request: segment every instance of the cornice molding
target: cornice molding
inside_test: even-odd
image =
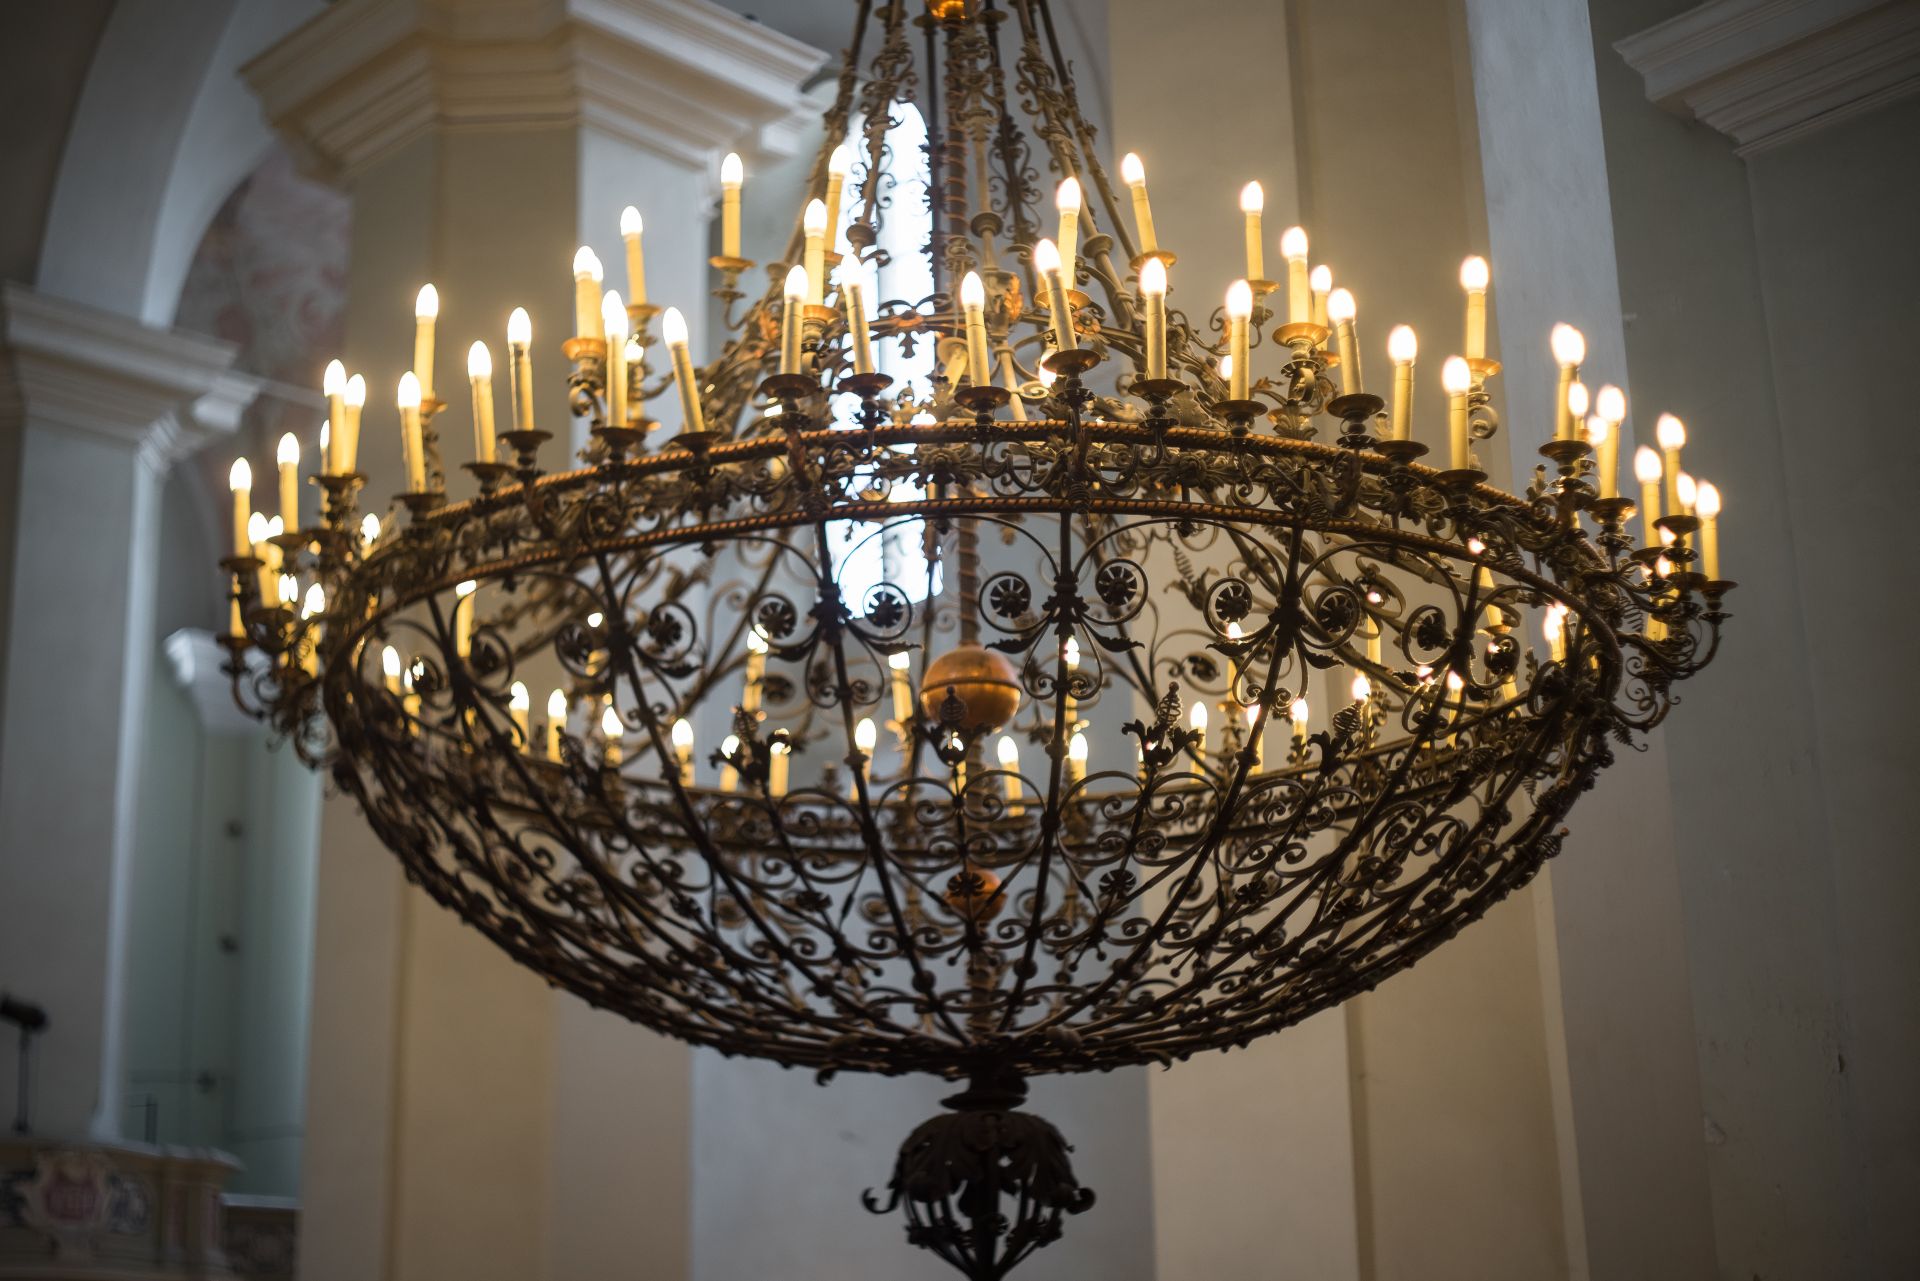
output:
[[[799,89],[824,60],[820,52],[704,0],[537,0],[491,8],[454,0],[342,0],[241,69],[274,126],[290,141],[310,172],[334,181],[350,181],[354,174],[431,130],[497,130],[586,125],[693,168],[710,165],[716,152],[745,140],[776,151],[793,132],[780,127],[804,106]]]
[[[1731,138],[1742,156],[1777,146],[1920,91],[1920,4],[1910,0],[1713,0],[1616,43],[1614,47],[1644,79],[1649,100],[1666,109],[1701,122]]]
[[[217,437],[232,434],[259,388],[258,380],[230,370],[237,351],[231,344],[194,334],[151,327],[122,315],[38,293],[10,282],[0,289],[0,370],[12,408],[32,424],[106,439],[134,450],[142,461],[160,471]]]

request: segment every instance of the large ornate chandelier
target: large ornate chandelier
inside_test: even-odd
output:
[[[687,1041],[821,1071],[934,1072],[963,1086],[904,1146],[881,1208],[905,1208],[910,1238],[975,1278],[999,1278],[1091,1203],[1053,1126],[1018,1109],[1027,1075],[1167,1062],[1285,1028],[1407,967],[1531,877],[1559,847],[1572,803],[1714,654],[1723,613],[1714,524],[1719,495],[1679,470],[1684,428],[1669,416],[1636,461],[1638,505],[1614,490],[1625,398],[1580,383],[1581,335],[1556,328],[1557,431],[1524,495],[1489,488],[1473,449],[1495,433],[1485,339],[1486,262],[1467,259],[1465,349],[1444,364],[1448,422],[1412,424],[1413,334],[1391,335],[1391,402],[1367,389],[1352,302],[1289,229],[1278,283],[1265,277],[1258,186],[1243,196],[1248,268],[1211,315],[1169,307],[1173,255],[1155,241],[1143,167],[1129,155],[1118,200],[1076,102],[1046,0],[862,1],[807,205],[762,295],[744,287],[738,161],[724,167],[724,254],[713,261],[731,336],[710,365],[694,366],[680,313],[646,302],[638,214],[624,221],[631,304],[603,292],[591,253],[576,260],[576,334],[563,344],[573,413],[591,426],[578,466],[549,472],[558,425],[533,420],[534,349],[524,311],[508,324],[510,430],[495,434],[490,357],[474,344],[472,496],[446,494],[432,354],[438,301],[423,289],[414,371],[401,382],[404,517],[361,516],[356,454],[364,387],[332,368],[322,524],[273,533],[252,510],[246,462],[235,464],[232,667],[239,696],[354,795],[413,880],[523,963],[589,1001]],[[924,194],[896,183],[888,120],[907,101],[928,121],[931,294],[874,297],[882,220]],[[873,354],[920,344],[938,353],[925,385],[895,384]],[[282,509],[298,527],[297,449],[279,470]],[[674,391],[680,431],[649,417]]]

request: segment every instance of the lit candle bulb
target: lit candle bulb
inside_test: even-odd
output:
[[[516,307],[510,315],[507,325],[510,391],[513,430],[519,433],[534,430],[533,400],[530,355],[531,333],[530,317],[524,308]]]
[[[347,378],[343,363],[336,359],[328,362],[323,373],[322,389],[327,401],[330,443],[337,449],[342,443],[345,408],[344,400]],[[329,474],[343,474],[351,469],[330,457],[322,460]]]
[[[769,744],[769,768],[768,791],[772,797],[782,797],[787,793],[789,782],[790,756],[791,748],[786,742],[777,740]]]
[[[465,660],[470,656],[474,612],[477,604],[475,598],[479,584],[474,580],[464,580],[456,584],[453,613],[454,650],[458,659]]]
[[[1467,359],[1483,359],[1486,354],[1486,298],[1490,282],[1490,268],[1485,258],[1476,255],[1467,257],[1461,265],[1459,279],[1466,296],[1465,355]]]
[[[422,286],[417,295],[415,309],[416,327],[415,331],[413,369],[421,383],[423,400],[431,400],[436,392],[433,371],[435,352],[435,328],[440,305],[436,287],[430,283]]]
[[[1574,433],[1573,420],[1569,412],[1569,394],[1586,352],[1584,337],[1579,330],[1568,324],[1554,324],[1550,334],[1551,351],[1559,369],[1559,378],[1556,394],[1555,440],[1572,440]]]
[[[1398,440],[1409,440],[1414,370],[1418,349],[1417,338],[1413,329],[1406,325],[1398,325],[1389,332],[1388,353],[1394,368],[1393,399],[1391,414],[1391,438]]]
[[[855,724],[854,739],[856,750],[866,758],[859,767],[859,774],[864,776],[870,767],[872,756],[877,746],[878,736],[877,726],[870,717],[863,717]],[[857,777],[852,786],[857,800],[858,786]]]
[[[782,337],[780,372],[789,375],[799,373],[802,358],[803,336],[803,308],[808,288],[808,273],[804,267],[795,266],[787,274],[783,290]]]
[[[1081,651],[1076,637],[1069,636],[1063,645],[1062,653],[1066,676],[1064,694],[1064,712],[1069,725],[1074,724],[1076,717],[1076,704],[1072,691],[1073,681],[1081,662]]]
[[[1079,235],[1079,219],[1083,203],[1082,187],[1074,176],[1068,176],[1059,183],[1056,194],[1056,208],[1058,216],[1058,249],[1061,261],[1061,274],[1067,288],[1072,290],[1077,278],[1077,251]]]
[[[730,734],[723,739],[721,746],[721,753],[724,762],[721,767],[719,788],[724,793],[732,793],[738,786],[738,773],[733,761],[739,752],[740,740],[736,735]]]
[[[547,702],[546,745],[547,760],[558,762],[562,759],[561,739],[566,727],[569,709],[567,696],[563,690],[556,688],[551,693]]]
[[[824,202],[816,199],[809,201],[803,211],[802,225],[804,238],[803,264],[804,268],[804,301],[810,305],[821,305],[824,299],[826,238],[828,230],[828,212]]]
[[[963,311],[969,374],[974,387],[987,387],[991,381],[987,332],[984,322],[985,288],[977,272],[969,271],[961,282],[960,295]]]
[[[756,628],[749,627],[746,638],[746,655],[741,707],[745,712],[758,714],[762,702],[762,685],[769,644]]]
[[[1289,710],[1293,744],[1297,747],[1304,746],[1307,737],[1310,709],[1308,701],[1303,695],[1292,700]]]
[[[1303,227],[1295,226],[1287,229],[1282,235],[1280,244],[1282,253],[1287,263],[1288,315],[1290,323],[1308,322],[1311,318],[1310,286],[1308,264],[1308,237]]]
[[[997,742],[997,756],[1000,767],[1004,773],[1004,790],[1010,813],[1017,812],[1014,808],[1021,798],[1020,768],[1018,746],[1011,735],[1002,735]]]
[[[1243,216],[1247,280],[1265,280],[1263,223],[1264,191],[1259,181],[1250,181],[1241,189],[1239,204]],[[1305,319],[1304,306],[1301,318]]]
[[[1468,393],[1471,386],[1471,373],[1466,359],[1455,356],[1447,358],[1442,367],[1442,385],[1448,397],[1449,420],[1450,466],[1457,471],[1471,467],[1469,436]]]
[[[1137,153],[1128,152],[1121,160],[1121,176],[1130,190],[1134,217],[1142,255],[1157,252],[1157,242],[1143,164]]]
[[[363,516],[360,529],[361,546],[363,555],[372,551],[381,534],[381,524],[378,514],[369,512]]]
[[[283,521],[288,529],[300,529],[298,470],[300,447],[297,438],[290,432],[282,435],[276,453],[279,498]]]
[[[742,162],[738,154],[730,152],[723,159],[720,170],[722,190],[722,253],[725,258],[741,259],[741,192],[744,175]]]
[[[1356,672],[1352,679],[1350,689],[1354,702],[1364,705],[1370,702],[1372,694],[1372,689],[1370,680],[1366,674]]]
[[[490,351],[484,342],[476,340],[469,349],[468,368],[473,407],[473,420],[476,462],[490,464],[496,462],[496,436],[493,389],[491,384],[492,366]]]
[[[1660,498],[1660,482],[1663,470],[1660,455],[1650,447],[1640,445],[1635,454],[1634,465],[1635,475],[1641,490],[1640,512],[1642,519],[1645,540],[1649,546],[1655,544],[1655,522],[1661,517]]]
[[[1583,382],[1576,380],[1567,387],[1567,403],[1566,407],[1568,419],[1574,430],[1570,432],[1570,439],[1577,438],[1579,428],[1583,428],[1591,400],[1590,393]]]
[[[683,410],[684,430],[691,432],[704,432],[704,421],[689,348],[688,331],[685,319],[677,308],[669,307],[661,317],[662,335],[669,349],[671,363]]]
[[[909,673],[911,661],[910,654],[903,651],[888,655],[889,676],[894,721],[901,729],[903,738],[912,719],[914,703]]]
[[[279,578],[283,565],[283,551],[273,540],[285,532],[283,520],[276,516],[264,522],[261,546],[255,551],[264,562],[267,569],[275,579]],[[263,592],[262,603],[270,606],[273,602],[273,592]],[[253,527],[249,521],[249,531]]]
[[[678,718],[670,728],[670,737],[678,765],[680,784],[684,787],[692,787],[695,780],[694,747],[695,737],[693,727],[686,718]]]
[[[366,400],[366,381],[363,375],[355,373],[347,379],[343,396],[343,429],[339,436],[334,438],[333,449],[334,465],[341,475],[355,472],[357,464],[357,446],[360,436],[362,415]]]
[[[249,537],[249,526],[252,513],[251,502],[252,477],[250,463],[244,458],[236,458],[230,469],[229,481],[233,507],[233,555],[237,558],[246,558],[253,555],[252,541]]]
[[[1238,402],[1249,399],[1250,387],[1249,331],[1253,302],[1251,286],[1247,280],[1237,280],[1227,290],[1225,308],[1228,320],[1229,351],[1227,359],[1231,361],[1229,398]]]
[[[310,676],[317,675],[318,667],[318,646],[321,629],[317,626],[305,628],[306,642],[303,648],[301,662],[304,671]],[[324,614],[325,606],[325,592],[320,583],[313,583],[305,595],[300,617],[305,621]]]
[[[420,414],[421,399],[418,379],[409,371],[401,376],[396,399],[400,417],[403,437],[403,451],[408,474],[409,493],[425,493],[425,473]]]
[[[604,763],[608,766],[617,766],[623,759],[624,724],[618,712],[609,702],[604,711],[601,721],[604,748],[603,755]]]
[[[1089,758],[1089,745],[1084,733],[1076,732],[1071,736],[1068,745],[1068,760],[1070,783],[1076,785],[1083,782],[1086,776]]]
[[[398,651],[390,644],[382,649],[382,667],[385,686],[388,692],[397,696],[401,691],[402,664]]]
[[[1189,726],[1196,736],[1192,749],[1196,759],[1204,762],[1207,749],[1208,712],[1206,702],[1196,701],[1192,706],[1189,713]]]
[[[296,576],[289,574],[283,574],[279,576],[278,591],[278,602],[281,607],[291,609],[300,597],[298,581]]]
[[[1343,287],[1332,291],[1327,302],[1327,315],[1335,327],[1343,390],[1351,394],[1364,391],[1354,322],[1356,311],[1355,301],[1351,292]]]
[[[1139,271],[1139,284],[1144,306],[1145,378],[1152,380],[1164,380],[1167,376],[1166,301],[1168,279],[1164,261],[1156,257],[1147,260]]]
[[[1698,483],[1695,504],[1695,513],[1700,519],[1700,546],[1702,558],[1702,571],[1707,580],[1720,580],[1719,548],[1717,532],[1717,519],[1721,509],[1721,497],[1715,485],[1705,480]]]
[[[244,536],[246,550],[236,547],[236,555],[251,555],[260,562],[256,570],[256,587],[260,604],[268,608],[273,602],[279,567],[276,561],[278,549],[265,542],[270,535],[269,522],[261,512],[254,511],[247,515]]]
[[[1072,313],[1061,270],[1061,259],[1057,248],[1052,241],[1043,238],[1034,246],[1033,263],[1048,298],[1057,351],[1075,350],[1077,345]]]
[[[848,331],[851,337],[853,366],[856,374],[872,374],[875,369],[870,332],[864,301],[863,269],[850,256],[843,263],[838,273],[839,294],[845,312]]]
[[[629,296],[633,305],[638,306],[646,304],[646,292],[643,241],[644,220],[636,207],[629,205],[622,210],[619,225],[625,251]]]
[[[1542,632],[1548,646],[1550,658],[1553,662],[1563,662],[1565,658],[1565,606],[1556,601],[1547,607],[1542,620]]]
[[[1243,708],[1249,745],[1252,753],[1252,768],[1257,769],[1261,768],[1263,760],[1263,749],[1260,718],[1261,708],[1257,703]]]
[[[1682,472],[1678,475],[1675,490],[1676,507],[1678,512],[1685,515],[1694,515],[1697,497],[1697,483],[1690,474]]]
[[[625,428],[628,417],[628,353],[629,323],[627,309],[618,292],[609,289],[602,300],[602,322],[607,342],[606,375],[607,427]]]
[[[827,216],[827,229],[829,236],[834,235],[839,223],[840,207],[845,181],[850,172],[853,154],[848,146],[843,144],[835,146],[828,159],[826,194],[824,203]]]
[[[601,308],[603,269],[599,259],[590,247],[582,246],[577,249],[572,266],[575,289],[576,336],[582,338],[605,339],[601,324]]]
[[[1329,296],[1332,289],[1332,273],[1330,267],[1323,264],[1313,267],[1309,275],[1309,285],[1311,300],[1310,322],[1325,328],[1329,322]]]
[[[1626,399],[1621,389],[1611,384],[1604,384],[1597,392],[1594,401],[1596,416],[1605,426],[1605,431],[1596,438],[1590,428],[1590,441],[1598,452],[1599,496],[1605,500],[1618,496],[1618,462],[1620,441],[1622,436],[1621,426],[1626,416]]]
[[[1681,510],[1678,494],[1678,484],[1681,473],[1681,452],[1688,436],[1684,424],[1676,415],[1665,413],[1659,416],[1656,426],[1656,440],[1663,456],[1664,471],[1667,481],[1666,500],[1669,514],[1679,514]]]
[[[530,695],[527,687],[523,682],[516,680],[510,685],[509,711],[510,719],[517,732],[517,743],[521,751],[529,750],[530,742]]]

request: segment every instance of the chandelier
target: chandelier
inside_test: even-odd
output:
[[[330,366],[320,525],[300,528],[298,448],[280,454],[281,529],[253,510],[247,462],[235,463],[230,668],[239,698],[354,797],[414,882],[529,968],[588,1001],[685,1041],[821,1072],[932,1073],[957,1083],[948,1110],[908,1136],[877,1210],[904,1210],[910,1238],[973,1278],[1000,1278],[1092,1203],[1054,1126],[1020,1109],[1029,1076],[1169,1062],[1290,1027],[1407,967],[1530,879],[1561,846],[1568,811],[1604,767],[1667,716],[1675,685],[1712,659],[1723,619],[1714,489],[1680,470],[1685,427],[1668,415],[1634,461],[1638,502],[1616,492],[1625,396],[1581,383],[1582,336],[1556,326],[1556,430],[1523,494],[1490,488],[1475,449],[1497,433],[1486,339],[1487,262],[1466,259],[1462,352],[1444,361],[1445,423],[1412,423],[1416,339],[1403,325],[1390,335],[1384,398],[1364,376],[1354,301],[1289,228],[1269,281],[1258,184],[1242,193],[1247,269],[1217,306],[1172,307],[1176,257],[1155,238],[1144,166],[1130,154],[1114,187],[1077,103],[1046,0],[862,1],[802,213],[761,290],[739,240],[744,174],[727,158],[715,295],[729,335],[710,364],[695,366],[682,313],[647,300],[638,211],[623,217],[629,299],[605,292],[591,251],[576,258],[574,335],[556,347],[586,447],[557,471],[561,425],[534,419],[534,378],[557,377],[522,310],[506,326],[508,430],[496,431],[492,357],[481,342],[469,354],[474,450],[464,497],[447,493],[433,286],[421,290],[414,361],[397,394],[407,473],[388,515],[365,513],[356,458],[365,384]],[[912,200],[931,212],[926,297],[879,296],[883,220]],[[903,181],[888,127],[906,102],[927,122],[927,189]],[[895,381],[900,358],[932,349],[931,375]]]

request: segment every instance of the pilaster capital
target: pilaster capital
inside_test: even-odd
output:
[[[823,53],[703,0],[351,0],[342,0],[243,67],[242,73],[262,103],[263,111],[312,172],[339,182],[433,129],[491,131],[574,125],[593,127],[692,168],[709,165],[718,151],[748,141],[776,153],[795,132],[782,126],[804,108],[800,88],[825,59]]]
[[[231,434],[261,385],[256,379],[230,370],[237,351],[230,343],[179,331],[156,329],[119,314],[38,293],[10,282],[0,293],[0,405],[35,425],[95,436],[128,447],[158,472],[220,436]]]
[[[1710,0],[1616,43],[1614,47],[1644,79],[1649,99],[1663,108],[1696,120],[1728,136],[1743,155],[1784,143],[1920,91],[1920,8],[1906,0]]]

